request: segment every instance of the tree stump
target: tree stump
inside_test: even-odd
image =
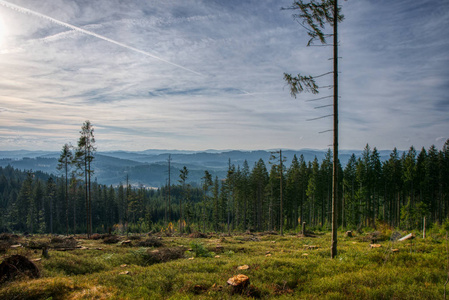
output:
[[[353,237],[352,231],[347,231],[345,234],[346,237],[351,237],[349,238]]]
[[[47,258],[49,258],[48,249],[48,247],[44,246],[42,249],[42,257]]]
[[[248,265],[241,265],[243,266],[239,266],[238,265],[237,270],[246,270],[250,268]]]
[[[243,274],[239,274],[237,275],[232,277],[228,279],[227,284],[231,286],[232,288],[232,294],[242,294],[249,287],[250,283],[249,277]]]

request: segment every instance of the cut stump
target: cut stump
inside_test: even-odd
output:
[[[232,293],[235,294],[242,294],[249,286],[250,282],[249,277],[243,274],[239,274],[237,275],[232,277],[228,279],[227,284],[231,286],[232,288]]]

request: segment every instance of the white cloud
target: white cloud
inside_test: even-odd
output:
[[[60,0],[40,3],[28,0],[10,0],[15,4],[151,54],[204,75],[199,76],[185,70],[95,37],[71,30],[42,18],[21,13],[0,5],[0,17],[9,30],[0,49],[0,63],[3,71],[0,75],[0,137],[5,148],[34,148],[38,139],[46,140],[40,146],[58,150],[64,142],[75,142],[83,121],[89,119],[97,129],[97,143],[102,150],[119,149],[174,148],[187,149],[326,148],[332,142],[331,133],[317,133],[332,128],[331,118],[309,122],[305,120],[332,113],[330,108],[314,109],[315,106],[329,104],[331,99],[314,102],[305,102],[316,97],[312,95],[302,95],[296,100],[291,98],[282,77],[284,72],[319,75],[332,69],[331,47],[305,47],[307,40],[304,30],[291,19],[292,11],[280,11],[281,7],[289,6],[291,1],[126,1],[74,1]],[[345,148],[363,148],[366,142],[380,149],[407,148],[412,144],[419,148],[436,142],[437,148],[442,145],[449,123],[445,115],[449,106],[447,76],[449,32],[448,9],[443,0],[430,0],[403,8],[407,1],[390,2],[361,0],[342,2],[346,20],[340,25],[341,59],[340,147]],[[319,81],[324,85],[332,84],[330,76]],[[331,90],[323,90],[319,97],[333,94]]]

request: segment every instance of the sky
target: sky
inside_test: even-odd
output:
[[[290,7],[293,0],[172,0],[168,1],[144,0],[0,0],[0,150],[60,150],[66,142],[76,145],[83,122],[89,119],[93,126],[98,151],[161,149],[203,150],[210,149],[328,149],[332,143],[332,117],[319,118],[332,114],[332,88],[332,75],[320,77],[317,82],[321,86],[319,95],[301,94],[293,99],[283,78],[284,73],[318,76],[332,70],[332,47],[315,46],[307,47],[308,37],[306,31],[292,16],[296,11],[281,9]],[[434,144],[440,150],[449,135],[449,2],[445,0],[349,0],[340,2],[345,19],[339,26],[339,149],[363,149],[366,144],[385,150],[429,147]]]

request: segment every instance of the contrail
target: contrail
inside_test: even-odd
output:
[[[176,67],[198,75],[203,76],[203,74],[161,58],[150,53],[133,47],[111,39],[87,30],[81,28],[58,20],[53,18],[31,10],[23,7],[12,4],[6,1],[0,0],[0,4],[8,8],[21,12],[21,13],[33,15],[65,27],[103,40],[119,46],[136,52],[144,55],[158,60],[166,63]]]

